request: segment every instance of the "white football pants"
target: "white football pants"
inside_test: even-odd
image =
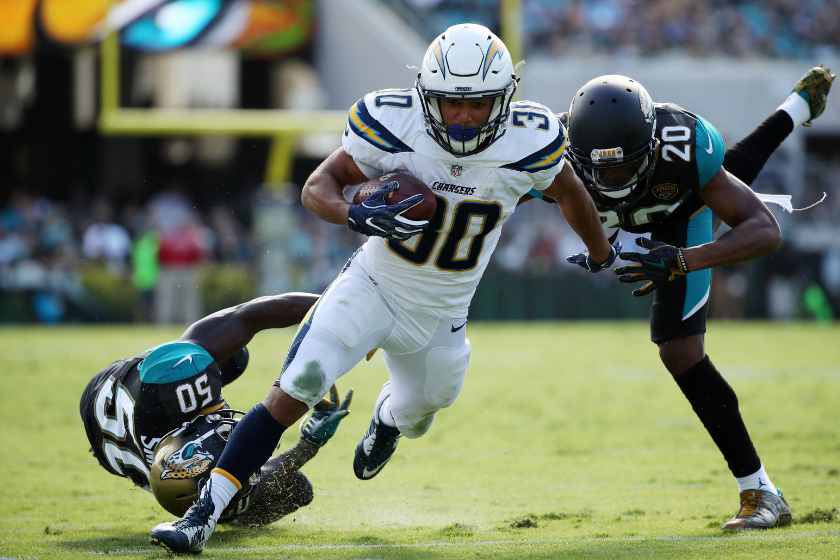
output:
[[[413,305],[386,290],[354,259],[331,285],[306,316],[294,338],[281,374],[275,384],[292,397],[312,407],[325,395],[336,380],[350,370],[372,350],[381,348],[391,381],[390,411],[401,433],[407,438],[419,438],[428,431],[438,410],[452,406],[460,392],[469,362],[470,344],[465,335],[466,316],[453,317],[444,310]]]

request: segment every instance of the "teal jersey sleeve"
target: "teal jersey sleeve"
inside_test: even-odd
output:
[[[207,351],[199,345],[181,342],[170,342],[154,348],[151,352],[139,365],[139,374],[141,382],[153,384],[163,384],[188,378],[199,374],[214,361]]]
[[[697,115],[696,129],[695,133],[696,143],[695,149],[698,172],[698,181],[699,189],[703,189],[711,179],[720,169],[724,159],[725,151],[723,141],[720,134],[713,125],[701,117]]]

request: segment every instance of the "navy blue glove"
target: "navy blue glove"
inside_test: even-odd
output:
[[[619,277],[619,281],[623,283],[632,283],[646,281],[648,283],[632,292],[633,296],[640,297],[648,294],[655,290],[657,286],[665,285],[679,277],[687,275],[689,271],[686,265],[681,249],[665,243],[641,237],[634,240],[637,245],[650,251],[646,254],[629,252],[619,254],[621,259],[640,263],[617,268],[615,272]]]
[[[348,225],[352,230],[365,235],[381,237],[403,241],[426,230],[430,224],[427,220],[415,221],[404,218],[402,214],[423,201],[423,194],[418,194],[410,197],[396,204],[388,206],[384,197],[390,192],[398,189],[399,185],[398,181],[393,181],[381,187],[360,204],[350,206]]]
[[[321,448],[335,433],[341,420],[350,413],[348,409],[353,393],[352,387],[348,391],[343,401],[339,406],[338,393],[334,384],[330,389],[330,400],[323,399],[315,405],[311,418],[305,415],[300,424],[301,438]]]
[[[593,273],[596,273],[609,268],[613,264],[622,248],[621,241],[617,241],[612,244],[612,252],[608,259],[601,263],[596,263],[590,256],[588,250],[585,250],[577,254],[567,257],[568,263],[576,264]]]

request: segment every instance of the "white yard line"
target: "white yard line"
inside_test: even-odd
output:
[[[689,537],[674,536],[652,537],[620,537],[544,539],[501,540],[468,542],[438,542],[383,544],[345,544],[323,545],[299,545],[293,544],[273,546],[249,547],[234,547],[206,548],[205,552],[255,552],[283,550],[322,550],[345,549],[380,549],[451,547],[472,547],[502,545],[543,544],[560,543],[591,542],[661,541],[714,541],[742,539],[779,540],[797,539],[815,536],[840,536],[840,531],[827,531],[810,533],[782,534],[745,533],[731,536]],[[92,551],[88,554],[98,555],[111,554],[148,554],[152,549],[146,547],[141,549],[119,549],[106,552]]]

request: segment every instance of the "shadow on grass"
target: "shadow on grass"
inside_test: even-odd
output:
[[[122,536],[105,536],[98,538],[66,539],[53,541],[52,546],[63,549],[69,552],[83,552],[107,554],[118,554],[122,552],[131,552],[141,549],[147,548],[150,554],[158,552],[165,553],[164,549],[159,547],[150,545],[148,531],[134,535]],[[291,544],[292,539],[286,537],[291,533],[282,527],[271,526],[267,527],[225,527],[213,533],[210,547],[223,548],[248,548],[265,539],[282,546],[286,544]],[[294,538],[295,544],[299,544],[300,534],[296,533]]]
[[[144,547],[148,547],[150,552],[154,552],[158,549],[148,544],[148,533],[135,536],[109,537],[93,538],[58,540],[52,542],[51,546],[57,548],[70,552],[113,553],[120,551],[131,550]]]
[[[254,559],[271,558],[320,559],[340,559],[375,558],[401,560],[416,560],[432,558],[462,559],[480,557],[504,558],[601,559],[647,559],[671,557],[698,559],[750,559],[772,547],[776,558],[795,559],[803,544],[807,541],[809,551],[819,557],[831,557],[840,542],[840,533],[823,532],[810,535],[788,531],[743,535],[701,535],[682,537],[611,537],[605,533],[597,533],[577,538],[541,538],[530,532],[516,532],[521,538],[498,538],[498,534],[471,543],[468,538],[477,536],[474,528],[463,525],[454,524],[441,530],[426,543],[400,543],[384,535],[373,533],[349,534],[327,543],[323,542],[324,534],[304,534],[275,527],[226,529],[216,533],[201,559]],[[51,552],[78,558],[90,557],[90,553],[129,558],[169,557],[163,549],[150,546],[145,533],[129,536],[92,538],[51,542]],[[44,557],[53,557],[48,552]]]

